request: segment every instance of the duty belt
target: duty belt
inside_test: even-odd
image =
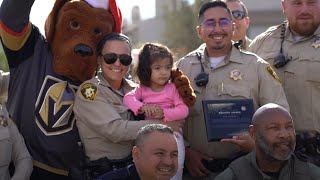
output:
[[[246,154],[247,153],[240,152],[227,159],[214,159],[210,161],[204,160],[202,162],[205,167],[212,172],[221,172],[228,168],[229,164],[234,160]]]
[[[108,159],[107,157],[101,158],[97,160],[91,161],[87,161],[86,165],[87,175],[85,176],[89,177],[86,179],[94,179],[108,172],[122,168],[126,167],[129,165],[133,163],[131,154],[129,156],[123,159],[113,160]]]

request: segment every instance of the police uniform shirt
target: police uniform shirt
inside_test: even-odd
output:
[[[202,105],[202,100],[234,99],[247,98],[253,99],[254,107],[256,109],[261,106],[268,103],[276,103],[287,109],[289,109],[284,93],[278,78],[268,63],[255,55],[245,51],[241,51],[232,46],[231,51],[224,60],[218,64],[216,68],[210,69],[208,58],[205,52],[205,45],[201,45],[198,49],[192,52],[178,62],[178,68],[183,71],[185,75],[189,77],[192,86],[197,96],[197,100],[194,106],[191,107],[189,111],[189,115],[186,121],[185,130],[184,134],[191,147],[199,151],[215,158],[227,158],[235,154],[238,150],[236,146],[230,143],[218,142],[208,142],[207,138]],[[200,52],[202,55],[202,60],[205,71],[209,76],[209,83],[204,87],[198,87],[195,83],[194,79],[201,71],[200,63],[195,54],[196,52]]]
[[[286,94],[288,102],[290,106],[290,112],[293,118],[295,125],[295,129],[298,131],[315,131],[320,132],[320,72],[319,74],[320,66],[320,27],[318,27],[314,34],[309,37],[304,37],[296,42],[286,23],[285,30],[284,41],[282,46],[283,50],[283,55],[288,59],[290,59],[284,67],[278,68],[274,68],[276,72],[279,76]],[[250,45],[249,50],[257,54],[271,64],[273,64],[274,59],[279,55],[281,44],[281,39],[282,25],[278,26],[272,27],[265,32],[256,37]]]
[[[134,88],[130,85],[127,80],[123,79],[122,88],[123,92],[113,89],[108,82],[105,80],[100,72],[97,77],[90,79],[92,80],[85,81],[77,92],[75,101],[74,110],[81,140],[84,145],[86,154],[90,160],[95,160],[106,157],[109,159],[114,159],[116,160],[125,158],[130,155],[138,130],[145,125],[153,123],[161,123],[156,120],[152,121],[148,120],[136,121],[133,120],[133,115],[129,109],[123,104],[123,99],[124,93],[127,93]]]
[[[10,118],[8,121],[3,118],[0,118],[0,180],[28,180],[31,174],[33,168],[32,161],[31,157],[27,149],[23,138],[20,134],[15,124],[14,124]],[[9,166],[12,161],[15,167],[13,176],[10,178],[9,170]]]

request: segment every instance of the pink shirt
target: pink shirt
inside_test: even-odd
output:
[[[123,99],[123,103],[135,113],[136,116],[139,112],[139,109],[145,104],[156,105],[160,106],[163,110],[164,116],[164,121],[172,121],[184,119],[188,116],[189,110],[182,100],[174,84],[170,83],[167,83],[162,91],[158,92],[154,92],[151,88],[141,85],[140,85],[130,92],[125,95]],[[145,117],[149,119],[151,117]]]

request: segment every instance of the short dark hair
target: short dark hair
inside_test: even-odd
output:
[[[103,48],[107,41],[118,40],[116,41],[121,41],[125,42],[129,45],[130,51],[131,53],[132,45],[129,38],[125,35],[121,33],[117,33],[113,32],[114,33],[111,33],[107,35],[101,40],[99,42],[97,46],[97,54],[98,56],[102,55],[102,52]]]
[[[150,134],[154,132],[158,132],[170,134],[174,135],[174,132],[169,126],[161,124],[150,124],[143,127],[138,131],[137,136],[135,140],[135,146],[139,147],[140,149],[143,145],[144,141]]]
[[[135,64],[134,69],[134,73],[142,85],[149,87],[150,87],[151,83],[150,81],[151,79],[151,75],[152,71],[151,67],[153,63],[157,61],[165,58],[169,58],[170,61],[173,66],[173,55],[171,51],[165,46],[161,44],[150,43],[146,43],[143,47],[139,54],[138,62]]]
[[[224,2],[238,2],[241,6],[242,8],[245,13],[245,17],[248,17],[249,16],[248,11],[248,10],[244,4],[241,0],[224,0]]]
[[[200,25],[203,21],[204,16],[203,15],[207,9],[208,10],[210,8],[221,7],[226,9],[230,15],[230,19],[232,16],[230,9],[227,7],[226,3],[220,0],[212,0],[208,2],[207,2],[201,6],[198,14],[198,20]]]

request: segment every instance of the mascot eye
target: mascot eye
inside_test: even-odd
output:
[[[98,36],[102,34],[102,32],[99,28],[95,28],[97,29],[94,29],[94,34]]]
[[[79,29],[80,27],[80,23],[77,21],[71,21],[70,23],[70,27],[73,29]]]

